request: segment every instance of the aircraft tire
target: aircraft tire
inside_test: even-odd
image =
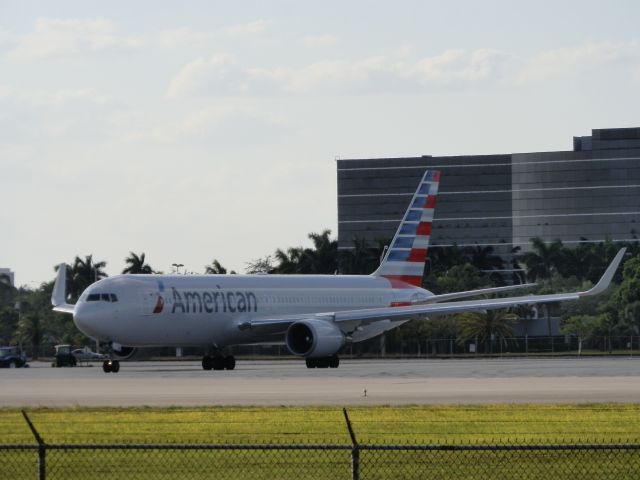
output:
[[[339,358],[337,355],[333,355],[335,356],[329,357],[329,367],[332,368],[338,368],[339,366]]]
[[[109,360],[105,360],[103,363],[102,368],[104,373],[110,373],[112,370],[112,366],[110,361]]]
[[[213,366],[213,358],[209,356],[204,356],[202,360],[202,367],[203,369],[208,371],[212,370]]]
[[[224,369],[227,370],[233,370],[235,369],[236,361],[234,356],[233,355],[229,355],[229,356],[224,357]]]
[[[317,359],[313,358],[307,358],[306,360],[306,364],[307,368],[317,368]]]
[[[213,370],[224,370],[225,366],[225,361],[223,356],[214,356],[212,362],[212,366]]]
[[[120,365],[118,360],[113,360],[111,368],[111,372],[114,373],[118,373],[120,369]]]

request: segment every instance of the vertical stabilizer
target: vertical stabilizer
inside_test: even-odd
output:
[[[417,287],[421,286],[430,238],[433,218],[440,176],[440,171],[427,170],[424,175],[401,222],[390,246],[380,266],[372,275],[386,277],[397,287],[412,285]]]

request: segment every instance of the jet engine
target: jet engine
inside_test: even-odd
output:
[[[290,352],[293,354],[310,358],[329,357],[335,355],[338,351],[345,343],[345,336],[335,323],[326,320],[316,319],[307,319],[294,322],[289,327],[286,334],[286,344]]]
[[[137,352],[137,348],[133,347],[129,347],[121,346],[117,350],[114,345],[112,348],[113,358],[119,360],[125,360],[130,358]]]

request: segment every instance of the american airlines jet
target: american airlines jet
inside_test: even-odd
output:
[[[458,301],[462,299],[509,290],[523,286],[511,286],[435,295],[421,287],[440,175],[439,171],[426,171],[378,269],[370,275],[121,275],[100,280],[87,288],[74,306],[66,302],[66,264],[60,265],[52,295],[53,310],[72,314],[76,325],[85,335],[110,344],[111,357],[102,364],[105,372],[119,372],[119,360],[130,357],[138,347],[195,346],[204,347],[208,353],[201,359],[204,370],[233,370],[236,362],[233,356],[221,354],[225,348],[233,345],[263,343],[285,344],[292,354],[305,358],[308,368],[336,368],[339,364],[338,352],[346,344],[372,338],[413,319],[428,320],[430,316],[508,308],[513,306],[573,300],[600,293],[608,287],[624,255],[625,249],[620,250],[599,281],[591,290],[581,292]]]

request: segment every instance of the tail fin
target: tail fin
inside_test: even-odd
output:
[[[417,189],[388,250],[380,266],[372,275],[386,277],[397,287],[407,287],[407,284],[420,287],[422,283],[434,212],[440,176],[440,171],[427,170],[424,175]]]

